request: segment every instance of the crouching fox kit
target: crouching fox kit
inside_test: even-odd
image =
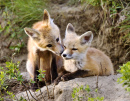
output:
[[[64,69],[69,73],[64,74],[57,78],[58,79],[56,80],[61,79],[64,81],[79,77],[84,77],[98,75],[109,75],[114,74],[114,71],[112,63],[109,57],[103,53],[103,52],[99,50],[94,48],[90,48],[91,41],[93,40],[93,33],[90,31],[89,31],[85,33],[80,36],[75,33],[75,30],[72,24],[69,23],[67,26],[65,34],[65,39],[63,40],[64,48],[65,48],[63,54],[62,52],[62,56],[64,60]],[[57,80],[56,83],[58,82]]]
[[[33,86],[33,88],[38,86],[37,83],[38,82],[36,78],[37,78],[37,74],[38,74],[37,70],[41,69],[46,71],[45,74],[46,82],[50,83],[49,82],[51,81],[51,77],[52,77],[53,81],[57,76],[57,72],[56,59],[56,55],[60,55],[63,51],[63,47],[61,43],[60,31],[59,30],[58,26],[54,24],[53,20],[51,19],[49,14],[47,10],[44,10],[43,20],[38,22],[34,24],[32,28],[24,28],[25,32],[29,37],[28,44],[28,57],[26,65],[27,70],[34,81],[36,81],[36,82]],[[52,71],[52,75],[51,76],[51,71]],[[40,61],[40,66],[39,64]]]

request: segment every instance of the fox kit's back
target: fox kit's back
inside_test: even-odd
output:
[[[109,75],[114,74],[113,66],[111,61],[110,58],[101,51],[97,49],[93,48],[88,48],[86,56],[86,67],[85,65],[83,69],[88,69],[94,71],[94,70],[98,72],[94,74],[97,75]]]

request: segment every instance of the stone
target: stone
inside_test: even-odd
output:
[[[97,92],[96,94],[95,90],[98,84],[98,94],[100,97],[104,97],[104,101],[130,101],[130,97],[129,93],[125,91],[125,89],[122,85],[117,83],[117,78],[118,78],[122,75],[120,74],[116,74],[118,75],[104,76],[98,76],[100,77],[94,76],[83,78],[76,78],[72,80],[64,82],[60,82],[59,84],[55,86],[54,95],[54,100],[52,99],[48,99],[48,97],[47,88],[45,87],[41,88],[42,95],[41,95],[40,91],[36,92],[34,92],[30,91],[34,97],[38,99],[38,101],[44,101],[42,98],[42,96],[44,97],[45,101],[69,101],[73,101],[71,94],[72,94],[73,88],[78,87],[80,87],[82,85],[84,86],[89,85],[91,92],[90,90],[91,95],[96,97],[97,96]],[[49,94],[52,98],[53,94],[54,85],[52,84],[48,86],[49,92]],[[17,98],[21,98],[19,97],[21,96],[26,99],[28,99],[27,96],[26,92],[21,92],[23,93],[16,94]],[[88,99],[85,96],[85,94],[82,94],[84,98],[83,99],[82,101],[86,101]],[[30,100],[34,100],[29,93],[28,91],[28,93]],[[82,93],[84,92],[80,92],[80,94]]]

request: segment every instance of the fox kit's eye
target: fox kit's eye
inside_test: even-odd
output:
[[[58,43],[59,39],[59,38],[57,38],[56,40]]]
[[[47,47],[52,47],[52,45],[50,44],[48,44]]]
[[[79,50],[76,48],[72,48],[72,50]]]

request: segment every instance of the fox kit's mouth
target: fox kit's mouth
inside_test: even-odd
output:
[[[72,59],[74,58],[65,58],[63,59],[68,60]]]

